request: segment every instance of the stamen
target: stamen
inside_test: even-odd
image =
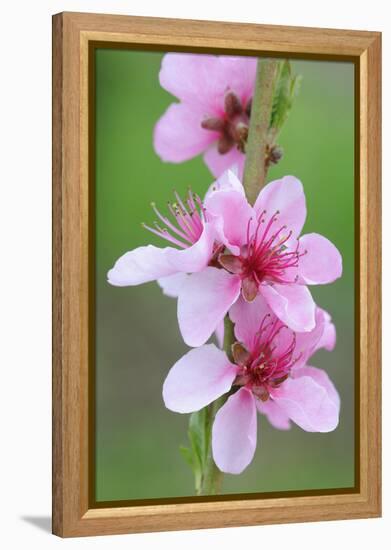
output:
[[[161,215],[159,211],[157,209],[154,203],[150,203],[155,213],[163,223],[175,233],[183,239],[191,243],[191,241],[189,240],[187,235],[182,231],[181,231],[171,223],[169,219]],[[170,203],[168,203],[170,212],[172,213],[175,218],[175,214],[173,211]]]
[[[246,386],[249,387],[255,396],[260,398],[269,396],[269,388],[275,388],[281,385],[289,376],[292,367],[298,359],[293,360],[292,358],[296,343],[296,335],[292,330],[292,338],[286,349],[281,350],[281,346],[277,339],[282,330],[289,330],[287,326],[274,316],[270,321],[271,314],[266,314],[263,318],[254,339],[250,358],[246,362],[246,370],[240,370],[241,374],[246,374]]]
[[[181,248],[187,248],[188,246],[171,235],[169,234],[167,230],[163,230],[161,231],[154,229],[147,225],[143,223],[142,226],[145,230],[146,229],[152,233],[174,244],[175,244]]]
[[[287,244],[290,240],[293,234],[292,230],[287,231],[287,225],[282,225],[276,228],[271,235],[272,226],[277,222],[280,212],[277,210],[268,220],[262,231],[261,226],[266,222],[266,209],[257,216],[256,226],[253,234],[251,231],[252,218],[248,221],[246,230],[247,246],[242,248],[242,253],[243,267],[241,276],[243,285],[246,279],[253,280],[259,287],[265,280],[270,284],[276,283],[281,284],[292,284],[298,280],[298,276],[295,272],[289,278],[289,270],[298,268],[299,262],[299,258],[305,254],[305,251],[298,252],[299,243],[297,243],[295,250],[289,249]]]
[[[204,229],[204,208],[200,198],[189,190],[187,200],[186,198],[187,207],[177,192],[174,192],[177,202],[172,205],[169,201],[167,204],[168,209],[175,222],[175,224],[167,217],[161,214],[153,201],[151,204],[152,209],[159,220],[163,223],[164,227],[161,227],[156,221],[153,228],[143,223],[142,226],[149,231],[162,238],[182,248],[187,248],[197,242],[201,235]]]

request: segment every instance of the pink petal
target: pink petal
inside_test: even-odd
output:
[[[296,332],[296,344],[294,353],[297,360],[296,361],[294,368],[297,369],[305,364],[310,356],[312,356],[319,347],[319,342],[325,330],[325,318],[321,309],[317,307],[315,314],[315,320],[316,324],[313,330],[306,332]]]
[[[198,54],[174,53],[168,53],[163,58],[161,69],[159,75],[160,85],[169,92],[184,102],[194,105],[202,106],[205,111],[205,115],[217,115],[222,114],[222,111],[216,110],[216,107],[222,106],[224,95],[228,82],[228,72],[222,67],[218,56]]]
[[[212,220],[213,225],[215,230],[216,240],[219,244],[224,246],[229,249],[232,254],[239,255],[240,253],[240,247],[230,243],[224,232],[224,220],[221,216],[215,215],[209,212],[208,219]]]
[[[217,348],[213,343],[189,351],[178,361],[174,365],[169,372],[163,386],[163,397],[165,405],[170,410],[181,413],[187,413],[199,410],[230,390],[237,373],[237,367],[230,363],[225,353]]]
[[[336,341],[336,330],[335,326],[332,321],[329,313],[322,309],[318,308],[323,316],[323,331],[322,335],[317,344],[314,350],[314,352],[318,350],[323,348],[328,351],[332,351],[335,347]]]
[[[237,167],[239,177],[242,177],[244,165],[245,157],[235,146],[230,151],[224,154],[220,154],[217,149],[217,144],[214,144],[209,147],[204,155],[204,160],[209,169],[214,176],[218,177],[227,170],[233,167]]]
[[[252,98],[255,83],[257,59],[249,57],[239,57],[221,56],[220,61],[229,78],[229,89],[233,91],[241,100],[243,105],[246,105],[248,101]]]
[[[233,190],[223,190],[217,191],[209,196],[206,200],[204,204],[207,213],[211,213],[213,216],[220,217],[223,221],[222,231],[229,244],[227,246],[233,245],[238,248],[247,243],[247,229],[249,220],[255,217],[254,211],[247,201],[244,195],[237,191]]]
[[[204,344],[216,329],[218,325],[223,319],[231,305],[237,300],[240,292],[241,283],[240,278],[220,269],[209,267],[202,271],[191,275],[183,286],[178,299],[178,320],[183,339],[187,345],[195,347]]]
[[[253,458],[256,446],[257,434],[257,425],[255,401],[250,391],[243,387],[228,399],[228,400],[219,410],[216,415],[212,431],[212,447],[214,460],[219,469],[224,472],[234,474],[239,474],[247,467]]]
[[[289,418],[286,414],[272,399],[268,399],[267,401],[263,402],[260,400],[256,400],[256,404],[257,408],[260,412],[266,416],[271,425],[277,429],[284,430],[290,430],[291,426]]]
[[[259,294],[254,301],[250,303],[245,301],[242,296],[234,303],[229,312],[230,318],[235,325],[234,330],[236,339],[240,342],[244,344],[250,352],[253,348],[257,333],[265,316],[272,313],[264,298]]]
[[[206,267],[211,259],[215,237],[215,230],[213,225],[209,223],[205,223],[201,236],[195,244],[186,249],[178,249],[172,248],[167,251],[167,258],[176,270],[189,273],[200,271]]]
[[[235,166],[223,172],[217,180],[211,184],[204,198],[204,202],[206,202],[210,196],[214,194],[217,191],[231,191],[233,190],[238,192],[245,196],[244,188],[237,174],[237,166]]]
[[[177,298],[184,283],[189,275],[185,273],[174,273],[176,274],[165,277],[159,278],[157,281],[158,284],[162,289],[164,295],[174,298]]]
[[[324,388],[328,396],[338,409],[339,411],[340,405],[340,398],[338,393],[334,385],[325,371],[321,369],[307,365],[299,369],[295,369],[292,374],[293,378],[299,378],[304,376],[308,376],[312,378],[316,383]]]
[[[306,202],[302,184],[298,179],[292,176],[286,176],[281,179],[271,182],[262,189],[255,203],[254,208],[258,215],[265,209],[267,212],[267,216],[271,216],[279,210],[278,223],[279,227],[286,225],[288,231],[292,231],[291,243],[298,237],[303,227],[306,217]]]
[[[299,249],[301,253],[306,249],[306,253],[299,258],[299,275],[305,284],[323,284],[330,283],[342,276],[342,258],[337,248],[326,238],[321,235],[314,233],[301,236],[299,243]]]
[[[304,430],[311,432],[328,432],[333,430],[337,427],[339,418],[339,403],[337,404],[335,400],[335,394],[331,395],[329,387],[325,387],[324,380],[321,381],[311,374],[311,376],[302,374],[302,376],[287,379],[279,388],[275,389],[271,392],[271,397],[281,409],[285,412],[287,416]]]
[[[260,286],[260,290],[266,301],[276,316],[290,328],[297,332],[304,332],[311,331],[315,326],[315,304],[310,292],[306,286],[294,284],[279,285],[281,284],[267,285],[264,284]]]
[[[170,248],[158,248],[152,245],[140,247],[126,253],[117,260],[114,266],[108,273],[108,282],[115,286],[132,286],[137,285],[158,279],[173,274],[177,271],[167,259],[167,252]]]
[[[154,147],[156,152],[163,161],[177,163],[185,161],[196,156],[208,148],[209,145],[218,138],[219,134],[210,130],[206,130],[201,127],[201,123],[203,116],[198,110],[186,104],[181,104],[173,103],[168,108],[164,114],[157,123],[154,130]]]

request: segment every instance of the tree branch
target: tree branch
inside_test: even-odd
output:
[[[244,172],[243,183],[247,198],[252,205],[254,203],[261,188],[264,186],[267,172],[266,160],[268,132],[271,118],[274,88],[278,65],[278,61],[269,59],[261,60],[260,58],[258,61],[255,87],[251,110],[251,114],[248,138],[246,148],[246,158]]]

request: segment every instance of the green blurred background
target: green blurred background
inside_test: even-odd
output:
[[[190,496],[194,494],[192,473],[179,453],[179,446],[187,443],[188,416],[172,413],[164,407],[161,394],[163,381],[170,367],[187,350],[179,335],[176,317],[176,300],[164,297],[155,282],[137,287],[115,288],[106,283],[106,274],[120,255],[132,248],[150,243],[165,246],[140,226],[141,222],[151,223],[155,218],[149,203],[154,200],[163,210],[174,189],[184,193],[189,185],[202,196],[212,179],[201,157],[179,165],[162,163],[153,150],[152,137],[154,124],[174,99],[159,86],[158,75],[162,57],[161,53],[98,49],[96,53],[96,500],[102,501]],[[344,264],[343,278],[331,285],[312,288],[315,300],[332,315],[337,328],[337,345],[334,352],[319,351],[311,363],[328,371],[341,395],[341,415],[338,430],[328,434],[307,433],[294,426],[289,432],[274,430],[263,416],[258,418],[258,447],[252,464],[239,476],[225,475],[223,493],[241,493],[350,487],[354,485],[354,66],[348,63],[292,61],[293,70],[303,75],[301,90],[279,140],[285,152],[281,163],[269,171],[269,181],[290,173],[299,177],[304,184],[307,200],[308,216],[304,231],[322,233],[335,243],[342,253]]]

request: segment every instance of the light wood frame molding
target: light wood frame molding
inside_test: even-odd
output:
[[[53,532],[62,537],[183,529],[191,529],[354,518],[378,517],[381,512],[381,206],[381,34],[376,32],[288,27],[74,13],[62,13],[53,16]],[[255,55],[347,59],[355,62],[359,99],[356,109],[359,132],[356,154],[356,177],[360,186],[356,204],[359,238],[356,250],[359,258],[359,302],[358,340],[359,366],[357,419],[359,434],[359,485],[356,492],[287,497],[270,495],[266,498],[98,508],[89,507],[89,484],[93,482],[89,468],[89,397],[88,366],[90,358],[89,339],[89,250],[90,226],[88,137],[90,124],[88,108],[89,47],[90,42],[128,43],[137,47],[151,45],[161,49],[203,48],[251,52]]]

